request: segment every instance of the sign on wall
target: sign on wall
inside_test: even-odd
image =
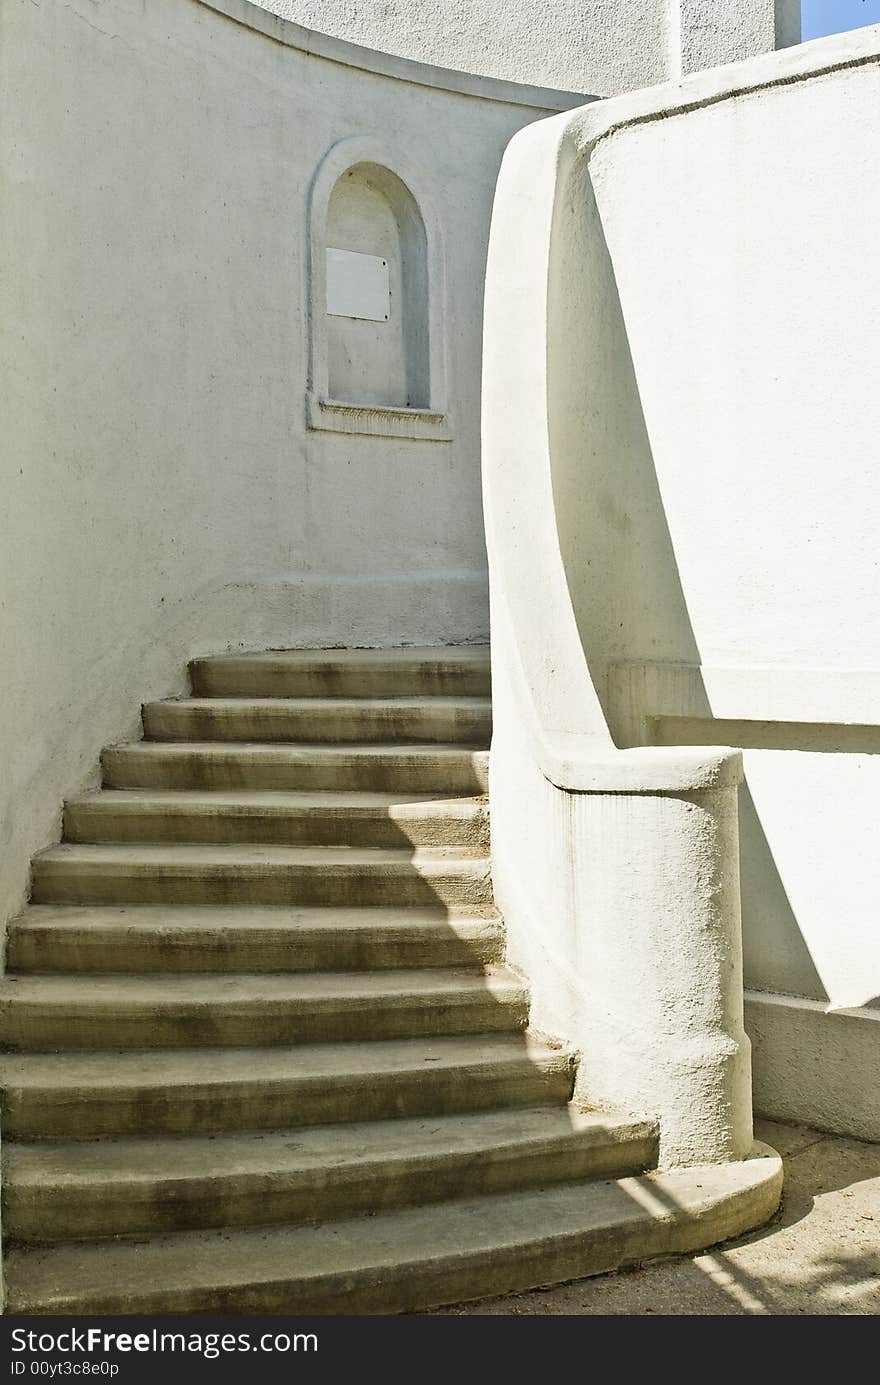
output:
[[[328,247],[326,251],[326,311],[331,315],[375,321],[388,321],[390,313],[389,270],[387,260],[377,256]]]

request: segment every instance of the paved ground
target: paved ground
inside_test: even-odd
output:
[[[784,1156],[786,1184],[781,1210],[772,1223],[760,1231],[705,1254],[656,1262],[644,1268],[446,1310],[455,1314],[618,1315],[847,1315],[880,1314],[880,1145],[864,1144],[800,1127],[759,1121],[755,1133]]]

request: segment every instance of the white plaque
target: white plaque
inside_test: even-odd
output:
[[[387,261],[381,257],[328,247],[326,251],[326,300],[327,314],[376,321],[387,321],[390,313],[389,271]]]

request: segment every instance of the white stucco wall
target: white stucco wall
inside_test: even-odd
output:
[[[880,269],[875,251],[880,185],[875,153],[880,132],[880,28],[815,43],[560,118],[572,155],[553,221],[548,316],[548,428],[557,529],[567,585],[593,684],[618,745],[743,745],[746,777],[740,809],[746,1020],[755,1044],[755,1104],[763,1111],[880,1139],[880,940],[875,926],[880,864],[877,803],[880,799],[880,489],[876,483],[880,404],[873,380],[880,351]]]
[[[584,339],[596,339],[608,314],[601,291],[613,282],[605,257],[593,262],[583,231],[590,218],[571,180],[578,161],[578,118],[542,121],[514,138],[503,160],[493,213],[485,298],[483,399],[483,483],[490,573],[493,733],[490,767],[493,886],[505,923],[509,958],[530,980],[531,1023],[580,1050],[575,1097],[588,1105],[651,1115],[659,1123],[661,1164],[730,1160],[748,1154],[752,1133],[750,1046],[744,1031],[737,800],[743,760],[736,750],[614,746],[575,611],[554,490],[559,468],[578,474],[593,515],[607,513],[606,497],[593,486],[589,460],[577,447],[578,408],[602,385],[559,319],[562,304]],[[596,584],[607,578],[597,554],[579,541],[576,559],[593,567]],[[603,104],[595,107],[595,125],[603,129]],[[574,387],[560,400],[560,382]]]
[[[75,0],[63,5],[4,0],[0,17],[0,169],[3,179],[3,408],[0,651],[3,691],[0,725],[0,918],[23,898],[30,855],[57,835],[62,798],[93,777],[101,745],[137,732],[140,700],[181,690],[189,656],[233,646],[441,643],[486,639],[488,617],[479,474],[480,305],[493,182],[504,147],[514,130],[544,113],[543,94],[467,80],[306,35],[237,0]],[[449,442],[306,430],[309,188],[328,148],[360,134],[412,164],[442,226],[446,276],[444,358]]]
[[[608,95],[660,82],[670,77],[743,58],[800,41],[799,0],[642,0],[512,0],[258,0],[266,9],[340,37],[413,58],[486,75]]]
[[[761,90],[663,120],[628,127],[599,144],[590,162],[592,183],[615,275],[645,437],[653,463],[680,591],[676,621],[657,621],[650,598],[636,608],[621,588],[602,622],[609,657],[740,669],[736,689],[706,674],[702,715],[739,723],[773,721],[776,732],[740,725],[719,738],[747,746],[747,782],[780,882],[771,890],[755,829],[751,869],[762,877],[746,908],[747,982],[847,1006],[880,997],[880,953],[875,924],[875,893],[880,881],[876,804],[880,795],[880,488],[876,482],[880,400],[871,382],[880,351],[880,265],[874,252],[880,185],[873,152],[880,129],[880,63],[872,62],[808,80]],[[719,739],[716,728],[666,722],[673,708],[656,705],[649,679],[643,713],[660,719],[657,740]],[[864,723],[839,754],[838,723]],[[819,683],[822,700],[806,705],[811,686]],[[664,561],[658,543],[650,558],[658,570]],[[852,690],[861,684],[861,707],[853,706]],[[879,44],[877,31],[858,45]]]

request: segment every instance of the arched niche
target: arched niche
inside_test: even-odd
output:
[[[335,145],[322,161],[311,190],[309,251],[310,369],[307,409],[310,428],[416,438],[449,439],[444,361],[445,271],[440,230],[427,199],[398,155],[371,139],[354,136]]]
[[[387,168],[371,162],[352,165],[338,178],[329,198],[325,239],[328,392],[331,399],[365,405],[425,408],[430,407],[429,310],[426,231],[418,206],[405,184]]]

